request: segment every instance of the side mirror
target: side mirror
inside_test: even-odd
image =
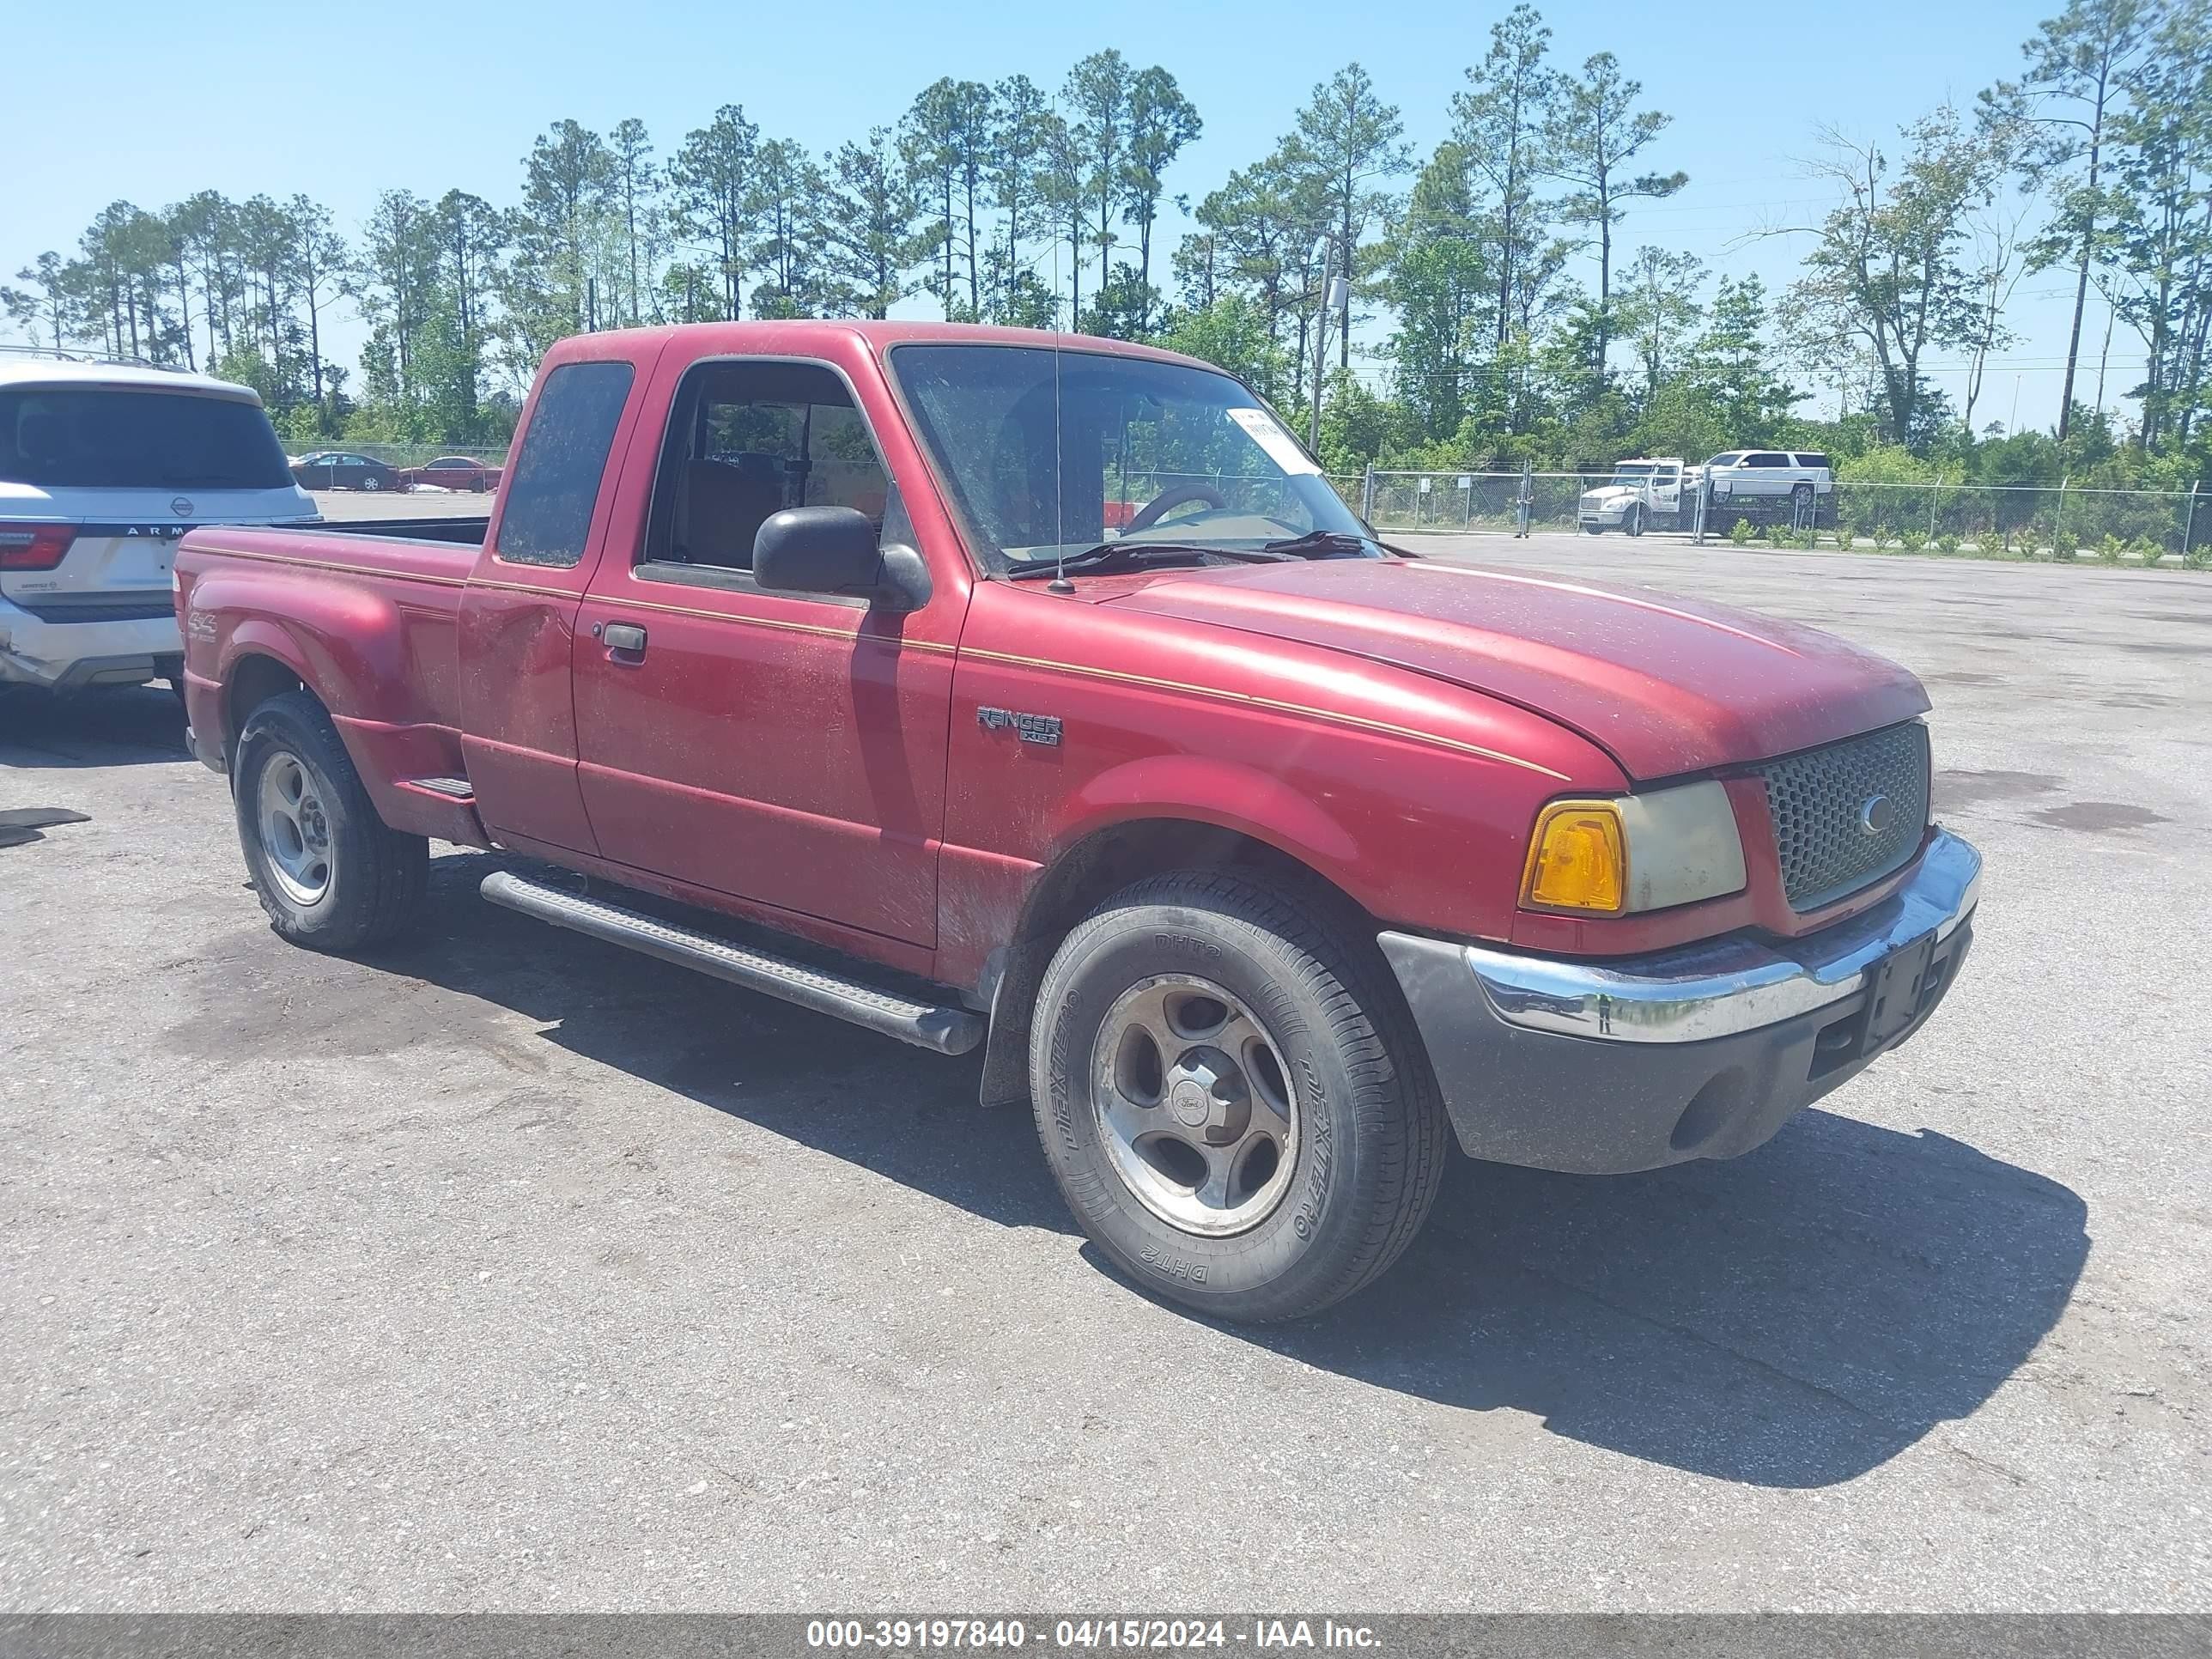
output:
[[[768,517],[756,536],[752,571],[755,582],[763,590],[865,598],[876,607],[902,613],[917,610],[927,602],[933,590],[926,562],[916,550],[901,544],[879,547],[877,530],[867,516],[851,507],[825,506],[784,509]]]

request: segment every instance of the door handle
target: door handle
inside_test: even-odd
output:
[[[611,622],[596,627],[594,630],[611,652],[641,656],[645,651],[647,640],[647,630],[641,625]]]

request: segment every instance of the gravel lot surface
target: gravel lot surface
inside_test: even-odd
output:
[[[1978,945],[1961,984],[1922,1037],[1742,1160],[1603,1180],[1461,1164],[1423,1243],[1364,1299],[1297,1328],[1218,1329],[1146,1299],[1109,1273],[1071,1229],[1023,1115],[976,1108],[974,1071],[488,908],[474,891],[493,860],[449,850],[435,864],[436,921],[423,941],[366,963],[324,959],[279,944],[246,888],[222,781],[187,760],[166,693],[117,693],[60,708],[0,701],[0,808],[70,808],[90,818],[0,837],[0,1608],[2212,1608],[2207,1095],[2212,1095],[2212,732],[2203,719],[2212,577],[1556,539],[1422,542],[1425,551],[1638,580],[1828,624],[1912,665],[1936,696],[1939,809],[1989,857]]]

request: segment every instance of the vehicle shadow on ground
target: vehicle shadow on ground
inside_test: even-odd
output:
[[[188,759],[183,713],[173,694],[164,685],[104,689],[58,696],[25,686],[0,684],[0,766],[25,770],[100,768],[144,763],[173,763]]]
[[[1424,1237],[1385,1279],[1340,1308],[1295,1326],[1222,1331],[1280,1355],[1447,1407],[1526,1411],[1565,1437],[1713,1478],[1772,1487],[1813,1488],[1855,1478],[1976,1409],[2020,1367],[2063,1312],[2087,1257],[2086,1205],[2071,1189],[1940,1134],[1897,1133],[1815,1108],[1748,1157],[1617,1178],[1573,1177],[1454,1159],[1443,1198]],[[485,904],[474,889],[501,860],[469,854],[435,860],[432,890],[441,922],[426,939],[375,963],[553,1024],[549,1041],[1007,1226],[1075,1232],[1046,1169],[1025,1113],[1001,1112],[978,1133],[975,1059],[950,1061]]]

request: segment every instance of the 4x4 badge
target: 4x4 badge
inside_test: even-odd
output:
[[[1062,724],[1058,717],[1017,712],[984,705],[977,709],[978,725],[988,731],[1014,730],[1022,742],[1056,747],[1061,741]]]

